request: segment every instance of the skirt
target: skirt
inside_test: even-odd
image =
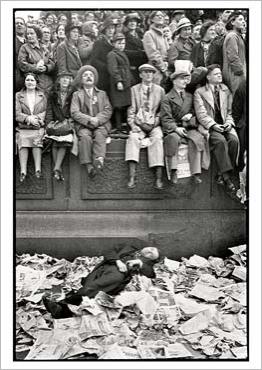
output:
[[[22,148],[42,148],[43,146],[44,128],[41,128],[37,130],[31,129],[18,129],[18,131],[16,137],[16,142],[19,150]]]

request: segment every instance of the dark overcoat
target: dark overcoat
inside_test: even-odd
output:
[[[135,254],[140,250],[137,246],[124,246],[120,245],[110,250],[105,254],[104,259],[87,277],[82,280],[83,287],[77,292],[77,295],[86,296],[93,299],[100,290],[111,295],[116,295],[123,290],[125,286],[129,283],[132,277],[132,273],[128,272],[120,272],[116,264],[117,259],[125,263],[128,260],[135,258]],[[150,260],[141,258],[143,261],[143,265],[140,271],[141,274],[151,278],[155,277],[153,266],[155,262]]]
[[[131,84],[132,74],[131,76],[130,66],[128,58],[124,52],[116,50],[112,50],[107,56],[107,66],[110,76],[110,99],[113,107],[122,107],[131,105],[131,89],[130,91]],[[121,91],[117,89],[117,83],[121,81],[125,89]]]
[[[70,93],[67,95],[64,106],[62,106],[62,103],[58,93],[59,92],[55,90],[50,94],[48,99],[47,106],[46,119],[46,123],[48,123],[52,121],[57,121],[61,122],[65,119],[70,118],[70,109],[72,94]]]
[[[72,73],[75,78],[77,73],[80,68],[81,68],[82,64],[78,51],[78,49],[72,46],[68,41],[69,40],[66,40],[59,45],[58,44],[57,51],[57,59],[58,73]]]
[[[191,60],[194,66],[194,67],[205,66],[204,53],[204,52],[201,41],[193,46],[192,51],[190,56],[190,60]]]
[[[97,86],[100,89],[106,91],[109,95],[110,87],[110,76],[107,67],[107,56],[109,52],[113,49],[113,45],[103,36],[101,36],[101,38],[94,43],[93,48],[90,64],[96,68],[98,72],[99,78]]]

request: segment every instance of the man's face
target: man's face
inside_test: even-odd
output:
[[[233,28],[240,32],[245,29],[245,27],[246,23],[243,15],[239,15],[234,21],[232,21]]]
[[[114,25],[110,25],[106,28],[105,33],[105,35],[109,38],[113,38],[114,32],[115,34],[115,29],[116,29]]]
[[[73,28],[70,32],[70,39],[74,41],[77,41],[79,37],[79,32],[78,28]]]
[[[50,41],[51,37],[51,32],[49,28],[48,27],[44,27],[42,30],[43,36],[43,41]]]
[[[21,35],[23,35],[25,32],[25,28],[26,30],[25,24],[23,20],[24,19],[19,18],[18,17],[15,21],[16,34]]]
[[[192,30],[191,26],[186,26],[188,27],[183,27],[180,31],[180,37],[184,39],[190,38],[188,37],[192,34]]]
[[[73,15],[72,13],[71,20],[72,24],[77,24],[78,22],[78,15],[74,13]]]
[[[209,83],[214,85],[219,84],[222,82],[222,73],[220,69],[218,68],[216,68],[210,72],[207,76],[207,79]]]
[[[183,76],[179,76],[173,80],[173,84],[174,88],[181,90],[181,89],[185,89],[188,83],[189,76],[185,75]]]
[[[54,19],[52,15],[49,15],[46,19],[46,24],[48,25],[52,25],[54,21]]]
[[[183,13],[176,13],[174,17],[174,18],[176,21],[177,22],[184,17],[185,17],[185,14]]]
[[[150,70],[144,70],[140,72],[140,76],[142,80],[142,82],[149,83],[151,83],[153,80],[154,76],[154,72]]]
[[[197,41],[200,41],[201,40],[200,31],[201,25],[198,25],[194,27],[193,30],[193,35],[192,33],[193,38]]]
[[[93,87],[94,85],[95,77],[92,71],[87,70],[87,71],[84,72],[82,76],[82,82],[85,87]]]
[[[137,27],[137,20],[135,19],[130,19],[127,24],[127,28],[130,30],[135,30]]]

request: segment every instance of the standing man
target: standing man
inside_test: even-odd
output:
[[[15,20],[15,30],[16,34],[15,41],[15,52],[16,58],[15,67],[16,71],[15,84],[15,91],[17,92],[21,90],[24,85],[24,79],[23,75],[21,71],[18,67],[18,56],[20,48],[25,42],[25,35],[26,27],[24,19],[18,16]]]
[[[229,31],[226,36],[224,41],[223,48],[223,77],[225,82],[230,89],[233,97],[241,81],[246,78],[246,52],[245,43],[242,34],[245,30],[246,23],[244,17],[241,12],[235,12],[230,15],[226,28]]]
[[[87,65],[80,68],[76,77],[76,82],[80,88],[80,89],[73,94],[71,105],[71,117],[74,118],[77,135],[79,139],[79,153],[80,163],[86,167],[88,175],[92,178],[96,175],[97,170],[102,170],[106,153],[106,139],[111,128],[110,120],[112,113],[112,108],[107,95],[105,92],[96,88],[98,80],[98,73],[96,69],[89,65]]]
[[[162,171],[164,164],[163,141],[163,134],[160,125],[160,105],[164,95],[164,89],[152,82],[155,74],[157,70],[152,65],[144,64],[139,67],[141,83],[136,85],[131,88],[131,97],[132,103],[128,110],[128,123],[131,129],[129,136],[126,143],[126,150],[125,159],[129,164],[129,177],[128,188],[132,189],[136,186],[135,179],[137,162],[139,162],[139,154],[143,139],[147,137],[149,138],[148,152],[148,163],[150,168],[156,168],[156,179],[155,186],[158,190],[163,188],[162,175]]]
[[[202,181],[200,177],[201,172],[201,168],[208,169],[209,165],[209,151],[208,144],[201,133],[197,130],[198,126],[195,115],[193,105],[193,97],[191,93],[185,91],[186,86],[190,83],[190,72],[183,70],[176,70],[170,77],[173,83],[173,88],[165,97],[161,105],[161,122],[165,135],[164,142],[165,154],[167,162],[168,173],[171,173],[170,179],[173,184],[177,183],[178,150],[181,143],[185,143],[188,144],[188,155],[191,173],[196,184],[200,184]]]
[[[239,147],[239,141],[236,132],[234,128],[235,124],[231,115],[232,95],[227,86],[222,83],[222,73],[219,65],[211,65],[207,67],[207,84],[204,86],[197,89],[194,95],[194,105],[197,118],[205,134],[209,136],[210,149],[214,154],[218,168],[218,172],[216,180],[219,185],[225,185],[228,192],[235,193],[236,189],[231,179],[231,172],[236,166]]]

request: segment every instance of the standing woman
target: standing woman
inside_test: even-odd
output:
[[[205,67],[207,64],[207,58],[211,42],[217,35],[215,29],[215,23],[212,21],[207,21],[201,26],[200,33],[201,41],[193,46],[190,59],[195,67],[199,67],[200,66]]]
[[[140,83],[140,79],[138,69],[140,65],[147,63],[147,57],[144,49],[142,40],[143,34],[141,30],[138,26],[141,21],[140,16],[135,12],[127,14],[124,22],[124,26],[126,27],[125,35],[126,41],[126,45],[125,52],[128,57],[130,63],[130,67],[133,78],[132,86],[133,85]]]
[[[66,36],[65,33],[65,25],[63,24],[59,24],[56,29],[57,39],[57,41],[52,44],[52,51],[53,59],[55,63],[56,65],[57,63],[57,49],[60,44],[64,41],[65,41]]]
[[[21,91],[16,93],[16,121],[18,125],[17,143],[19,152],[19,158],[21,171],[20,174],[20,182],[24,182],[27,174],[27,165],[29,150],[30,147],[32,150],[35,167],[35,176],[40,179],[41,175],[41,161],[43,142],[45,119],[47,103],[47,100],[43,91],[38,88],[38,79],[36,75],[32,73],[28,73],[25,77],[25,86]]]
[[[20,49],[18,56],[18,66],[20,70],[24,73],[31,72],[38,75],[39,85],[38,85],[40,89],[47,93],[51,90],[53,84],[52,75],[55,65],[50,52],[43,47],[40,42],[42,38],[42,31],[37,26],[31,25],[27,27],[26,35],[27,41]]]
[[[113,50],[112,40],[116,30],[116,26],[118,23],[118,19],[109,17],[103,22],[100,31],[102,34],[100,38],[94,43],[93,48],[90,64],[95,67],[99,75],[99,79],[97,87],[102,90],[106,91],[110,99],[110,76],[107,67],[107,56],[110,51]]]
[[[70,117],[70,111],[71,99],[72,95],[71,84],[73,80],[73,75],[65,72],[58,75],[58,78],[53,90],[50,95],[47,104],[46,123],[53,121],[64,122],[62,121],[67,120],[70,125],[72,125],[72,130],[73,132],[73,121]],[[52,153],[54,165],[54,178],[58,181],[63,181],[64,179],[61,167],[68,147],[72,148],[73,137],[72,133],[68,137],[68,134],[64,142],[63,140],[63,136],[56,137],[52,136],[53,145],[52,146]]]
[[[60,44],[57,48],[57,58],[58,74],[65,73],[73,74],[74,77],[76,77],[78,70],[81,68],[82,64],[79,54],[78,47],[79,38],[81,34],[81,27],[76,25],[67,25],[65,29],[66,37],[65,41]]]

